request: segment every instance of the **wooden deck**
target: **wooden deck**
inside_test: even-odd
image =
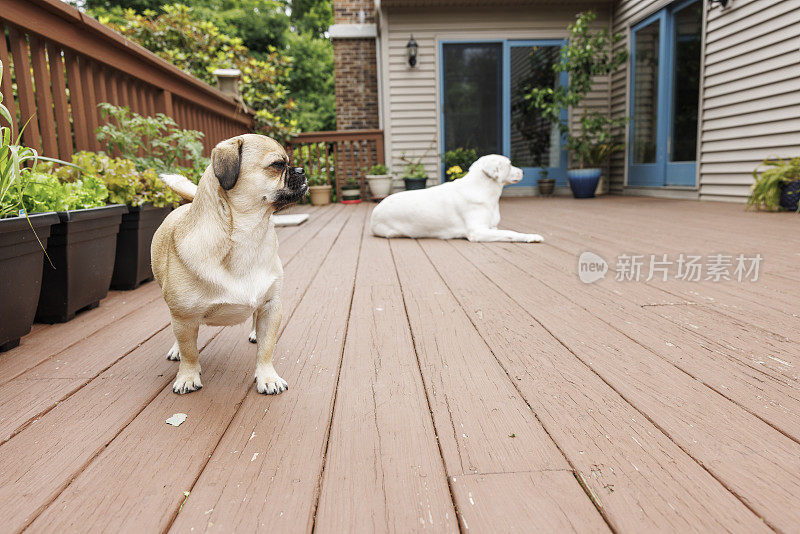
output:
[[[303,226],[279,230],[286,275],[283,326],[276,352],[276,367],[291,388],[277,398],[257,394],[252,382],[255,348],[247,340],[248,326],[201,329],[203,390],[182,397],[171,393],[176,364],[164,358],[172,342],[167,309],[154,282],[131,292],[114,292],[98,307],[63,325],[37,325],[17,349],[0,355],[0,532],[368,532],[429,530],[436,532],[722,532],[800,532],[800,300],[800,217],[790,214],[745,213],[740,205],[610,197],[586,201],[556,198],[503,201],[503,226],[545,235],[544,245],[395,240],[372,238],[366,226],[370,205],[320,207]],[[757,282],[615,281],[614,266],[618,254],[761,254],[764,258]],[[577,278],[577,257],[588,250],[608,260],[611,269],[603,281],[584,285]],[[189,416],[180,427],[168,426],[164,420],[179,411]]]

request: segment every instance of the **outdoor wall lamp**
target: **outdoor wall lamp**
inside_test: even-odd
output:
[[[710,6],[713,8],[716,3],[720,4],[722,8],[726,8],[729,2],[729,0],[709,0]]]
[[[414,39],[412,34],[409,41],[406,46],[407,50],[408,63],[411,68],[415,67],[417,63],[418,49],[418,44]]]

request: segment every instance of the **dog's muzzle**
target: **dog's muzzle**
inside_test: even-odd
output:
[[[303,167],[290,167],[288,170],[284,187],[277,191],[276,197],[274,203],[275,207],[282,207],[302,200],[308,191],[308,183]]]

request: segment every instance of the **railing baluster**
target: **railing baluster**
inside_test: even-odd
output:
[[[26,145],[41,152],[41,142],[38,121],[36,115],[36,107],[32,81],[30,76],[31,68],[28,52],[28,46],[26,36],[18,31],[15,27],[11,25],[9,33],[17,83],[21,126],[25,126],[23,138]]]
[[[70,106],[76,151],[89,150],[89,140],[86,121],[84,120],[85,114],[82,85],[77,55],[73,52],[69,51],[65,51],[67,82],[68,82]]]
[[[0,22],[0,61],[3,65],[2,81],[0,79],[0,89],[4,96],[4,104],[9,110],[11,115],[12,123],[7,126],[10,126],[14,137],[18,131],[16,121],[16,108],[14,94],[12,87],[12,74],[11,69],[10,56],[6,39],[5,26]]]
[[[56,47],[53,43],[47,42],[47,50],[53,94],[58,150],[58,157],[68,161],[71,157],[73,152],[72,135],[71,126],[69,120],[69,113],[66,95],[65,69],[60,49]]]
[[[99,144],[96,138],[96,130],[98,127],[97,102],[94,85],[92,62],[87,56],[81,56],[80,61],[81,80],[85,98],[85,119],[87,123],[90,149],[95,151],[99,150]]]
[[[56,154],[58,150],[53,110],[50,76],[48,68],[44,43],[34,36],[30,40],[31,58],[34,80],[37,112],[42,139],[42,148],[45,154]]]

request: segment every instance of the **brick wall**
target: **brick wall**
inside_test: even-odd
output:
[[[334,23],[375,23],[374,8],[373,0],[333,0],[334,18]],[[362,10],[366,18],[362,21],[359,15]]]
[[[375,129],[379,128],[376,47],[374,38],[333,38],[334,52],[335,98],[337,130],[362,129]],[[375,24],[373,0],[333,0],[335,24],[356,24],[360,23]],[[364,14],[364,20],[358,15],[362,10]]]
[[[334,44],[335,93],[337,130],[356,129],[370,129],[379,127],[378,114],[378,96],[375,39],[335,39]]]

